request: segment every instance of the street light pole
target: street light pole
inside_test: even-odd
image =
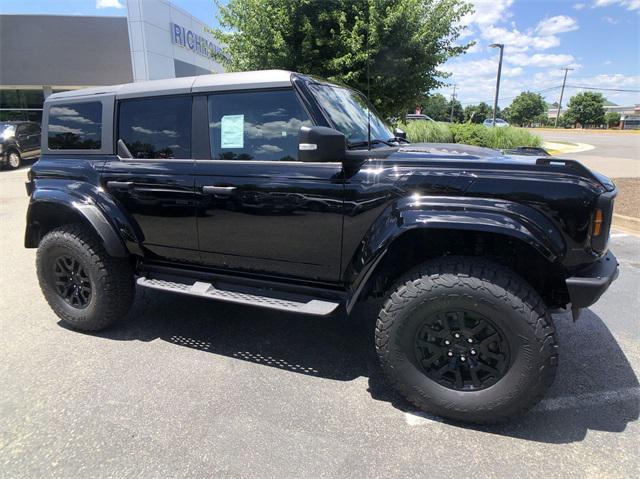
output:
[[[499,62],[498,69],[496,86],[494,102],[493,111],[493,121],[492,126],[495,127],[496,118],[498,103],[501,74],[502,64],[503,58],[504,44],[493,43],[495,44],[488,45],[492,48],[499,48],[500,50]]]
[[[564,68],[564,77],[560,96],[556,118],[554,128],[558,128],[558,122],[560,114],[563,97],[566,82],[568,71],[573,70],[572,68]]]
[[[456,84],[454,84],[453,87],[453,93],[451,99],[451,106],[450,123],[453,123],[454,105],[454,104],[456,97]]]

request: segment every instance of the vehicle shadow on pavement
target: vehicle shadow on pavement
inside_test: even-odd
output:
[[[110,330],[95,334],[100,337],[120,341],[150,341],[159,339],[177,345],[302,374],[335,380],[347,381],[362,377],[369,378],[369,392],[373,399],[388,402],[400,411],[418,415],[447,425],[527,440],[551,443],[569,443],[583,440],[589,430],[620,432],[640,416],[639,383],[622,349],[600,317],[589,310],[574,325],[569,317],[556,317],[560,351],[560,363],[555,382],[544,400],[525,416],[505,424],[490,426],[472,426],[445,421],[422,414],[388,386],[377,363],[373,349],[373,321],[378,307],[375,303],[364,304],[350,320],[340,313],[329,317],[311,317],[228,304],[175,295],[169,295],[139,288],[135,304],[127,318]]]

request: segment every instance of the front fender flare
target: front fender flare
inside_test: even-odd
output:
[[[550,262],[554,262],[566,252],[566,245],[559,229],[548,217],[532,207],[505,200],[461,197],[435,197],[412,195],[398,200],[386,208],[370,228],[345,270],[345,282],[351,285],[351,292],[347,307],[347,312],[352,309],[369,279],[393,242],[409,231],[417,229],[470,231],[499,234],[518,239],[531,246],[543,257]]]

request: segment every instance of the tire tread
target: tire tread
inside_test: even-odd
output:
[[[481,424],[503,422],[523,414],[540,401],[555,378],[558,355],[555,327],[542,299],[535,290],[516,274],[505,267],[480,258],[452,256],[427,262],[415,268],[402,277],[390,288],[392,292],[384,304],[377,320],[375,330],[375,344],[379,360],[389,382],[397,390],[410,402],[420,409],[430,412],[441,413],[433,408],[428,398],[424,398],[420,392],[401,381],[388,359],[391,352],[391,329],[399,311],[405,308],[409,302],[419,294],[428,294],[452,288],[461,284],[475,291],[486,290],[497,300],[505,302],[515,310],[523,313],[529,326],[534,333],[541,360],[535,387],[516,408],[508,408],[507,412],[488,416],[482,407],[465,410],[455,410],[453,416]]]

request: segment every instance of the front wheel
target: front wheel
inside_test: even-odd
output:
[[[134,279],[131,267],[128,260],[109,256],[98,237],[82,225],[67,225],[52,230],[41,241],[38,247],[36,262],[38,276],[41,288],[46,299],[53,311],[71,328],[84,331],[96,331],[106,328],[126,314],[134,299]]]
[[[508,269],[485,260],[468,257],[450,257],[426,263],[401,279],[390,295],[379,315],[376,326],[376,349],[383,369],[393,386],[411,402],[424,411],[459,421],[481,423],[501,422],[524,413],[540,400],[554,379],[557,362],[557,350],[554,326],[541,298],[524,280]]]

